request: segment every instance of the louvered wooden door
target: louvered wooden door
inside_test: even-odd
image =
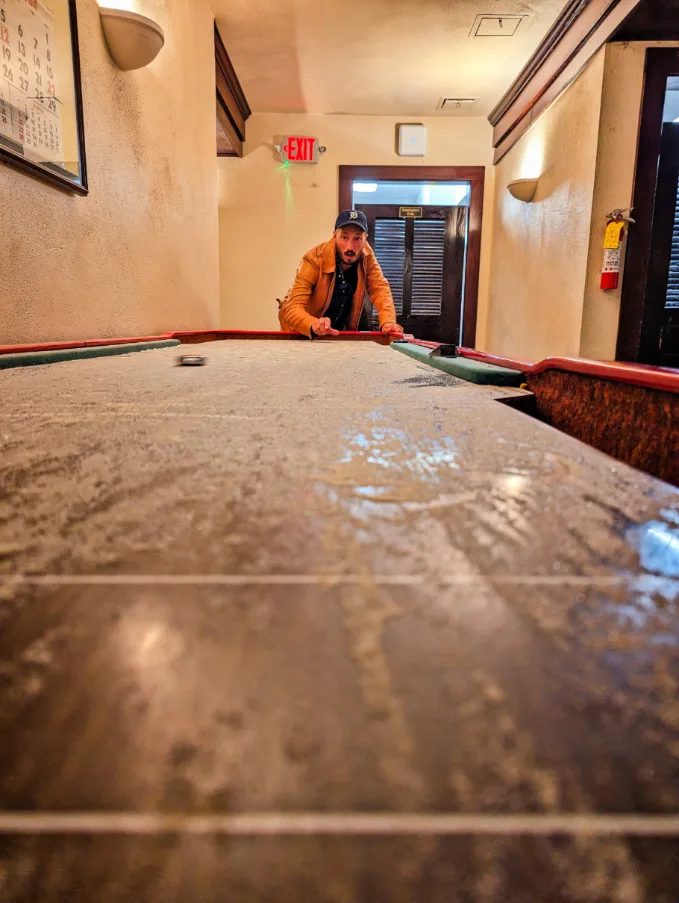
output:
[[[399,206],[360,205],[356,208],[366,213],[369,226],[369,241],[392,289],[399,325],[419,339],[459,344],[464,278],[464,269],[468,207],[421,207],[421,218],[401,218]],[[375,314],[369,304],[367,321],[363,321],[363,328],[369,328],[370,314]]]
[[[666,123],[663,129],[656,195],[645,309],[646,313],[642,327],[641,350],[641,360],[646,363],[679,368],[679,123]]]

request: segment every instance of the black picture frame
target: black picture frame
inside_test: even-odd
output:
[[[81,74],[81,67],[76,4],[76,0],[67,0],[68,4],[71,53],[73,76],[78,152],[80,171],[80,177],[50,162],[41,163],[28,159],[20,153],[12,150],[0,143],[0,163],[7,164],[63,189],[87,196],[89,191],[88,186]]]

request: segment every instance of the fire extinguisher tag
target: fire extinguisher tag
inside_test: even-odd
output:
[[[621,251],[619,247],[614,249],[606,249],[604,252],[604,263],[602,272],[606,273],[609,272],[617,272],[620,270],[621,258]]]
[[[604,249],[609,250],[613,250],[618,249],[621,243],[625,226],[624,222],[614,221],[609,223],[606,229],[604,244]]]

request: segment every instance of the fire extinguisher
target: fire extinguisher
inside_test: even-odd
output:
[[[622,246],[625,235],[625,223],[634,223],[633,218],[623,215],[627,212],[632,213],[631,209],[616,208],[613,212],[608,215],[604,241],[604,255],[600,286],[602,290],[616,290],[619,286],[619,278],[621,266]]]

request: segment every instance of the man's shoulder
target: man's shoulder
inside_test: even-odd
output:
[[[335,270],[335,243],[334,237],[330,240],[322,243],[309,250],[304,256],[301,266],[308,265],[318,272],[329,272]]]
[[[367,259],[376,259],[372,248],[367,241],[363,249],[363,256]]]
[[[322,261],[329,252],[329,246],[334,245],[334,238],[329,241],[325,241],[306,252],[305,257],[315,261]],[[334,247],[333,249],[332,248],[334,254]]]

